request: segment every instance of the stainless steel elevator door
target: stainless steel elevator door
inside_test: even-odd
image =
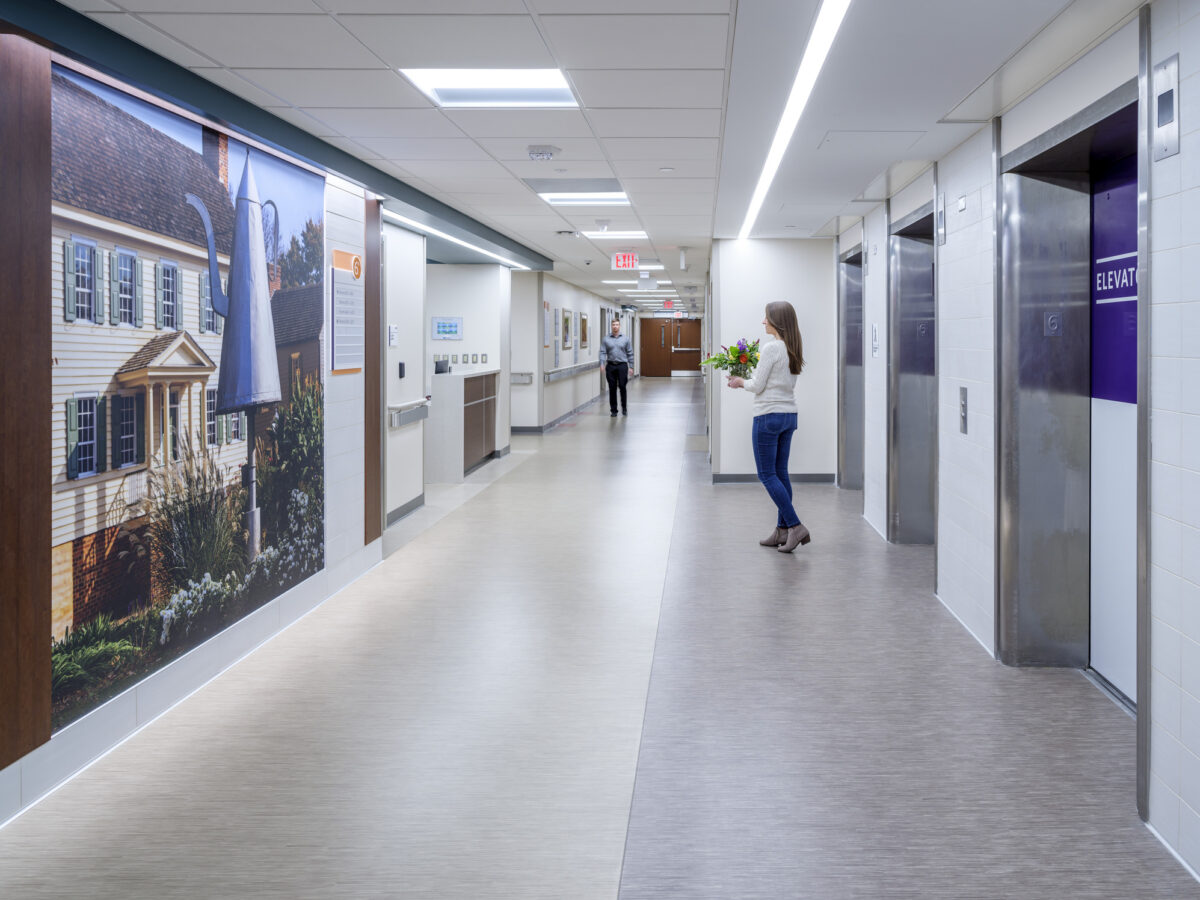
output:
[[[1001,661],[1011,665],[1087,666],[1089,657],[1090,471],[1090,182],[1087,173],[1046,177],[1008,173],[1002,176],[1000,355],[1000,606],[997,636]]]
[[[899,543],[933,544],[936,534],[935,503],[937,404],[934,279],[934,244],[931,238],[894,234],[889,237],[891,342],[889,365],[893,392],[889,478],[889,539]]]
[[[840,326],[839,330],[841,375],[841,391],[839,411],[839,437],[838,484],[844,489],[863,490],[863,472],[865,397],[864,393],[863,300],[862,269],[861,263],[841,262],[839,268]]]

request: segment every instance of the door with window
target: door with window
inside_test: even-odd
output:
[[[641,319],[641,375],[653,377],[668,377],[674,374],[686,375],[699,374],[701,355],[701,323],[699,319],[670,318]]]

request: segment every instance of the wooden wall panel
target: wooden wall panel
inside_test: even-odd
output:
[[[383,495],[382,472],[384,411],[382,361],[385,354],[382,325],[381,254],[381,204],[367,195],[365,215],[364,279],[366,315],[365,320],[364,409],[364,451],[365,455],[364,500],[364,545],[381,537],[383,526]]]
[[[4,415],[0,416],[0,594],[0,768],[8,765],[50,738],[51,532],[51,235],[50,56],[47,50],[12,34],[0,34],[0,177],[0,291],[0,320],[5,323],[4,351],[0,356],[0,397],[4,397]]]

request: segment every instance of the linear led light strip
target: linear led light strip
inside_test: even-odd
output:
[[[530,270],[529,267],[455,237],[432,227],[408,218],[384,208],[381,213],[385,218],[425,233],[433,235],[492,258],[508,266],[522,270]]]
[[[796,75],[795,79],[739,234],[739,239],[747,238],[755,222],[818,77],[849,6],[852,0],[824,0]]]

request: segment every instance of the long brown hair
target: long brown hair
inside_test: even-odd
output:
[[[794,308],[789,301],[773,301],[766,304],[765,315],[767,321],[787,347],[790,374],[800,374],[805,364],[803,356],[802,338]]]

